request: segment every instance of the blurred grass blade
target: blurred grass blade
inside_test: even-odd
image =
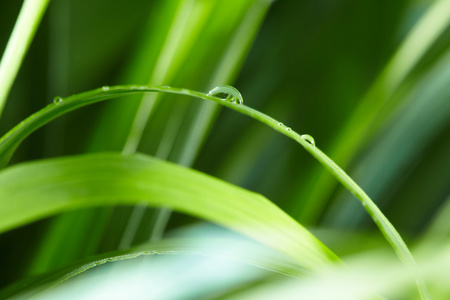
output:
[[[149,19],[149,23],[144,37],[140,44],[135,57],[120,82],[154,85],[175,85],[189,87],[195,89],[204,89],[211,88],[210,84],[221,84],[225,81],[211,82],[211,78],[219,80],[216,75],[219,71],[222,77],[230,76],[229,72],[234,72],[247,52],[249,41],[253,39],[252,35],[242,36],[239,40],[240,44],[231,42],[231,38],[243,25],[257,29],[261,20],[257,18],[249,18],[254,24],[247,24],[247,11],[254,9],[265,12],[270,2],[265,0],[235,1],[224,1],[184,0],[182,1],[166,1],[161,4],[162,14],[166,14],[168,18],[163,18],[158,14]],[[145,133],[144,128],[154,112],[159,108],[159,98],[164,95],[146,95],[138,97],[133,97],[133,101],[113,103],[108,104],[107,108],[94,132],[89,151],[123,151],[125,145],[125,152],[130,153],[140,145],[141,135]],[[174,106],[164,104],[172,108],[165,111],[166,118],[170,118],[171,111]],[[226,68],[221,63],[224,57],[228,58]],[[233,46],[233,51],[225,52]],[[187,125],[191,126],[188,119]]]
[[[435,43],[450,24],[450,2],[443,0],[438,0],[431,4],[429,9],[414,27],[408,35],[389,63],[372,89],[385,91],[385,96],[383,99],[388,99],[412,70],[416,66],[426,53]]]
[[[250,8],[228,46],[208,86],[214,87],[220,84],[232,82],[243,62],[245,57],[251,46],[254,39],[272,1],[256,1]],[[207,102],[201,102],[196,110],[182,145],[182,150],[178,157],[174,160],[180,165],[188,167],[192,165],[200,150],[203,143],[206,139],[220,108],[218,104]],[[151,235],[151,240],[157,239],[162,236],[168,221],[171,214],[170,210],[164,209],[158,212],[157,219]],[[156,157],[160,157],[157,152]],[[162,149],[159,146],[158,150]]]
[[[232,39],[216,70],[208,84],[209,89],[221,84],[228,83],[233,81],[250,47],[262,21],[272,1],[256,1],[243,19],[242,23]],[[201,145],[204,141],[213,122],[220,106],[214,103],[202,102],[193,119],[192,125],[184,142],[184,150],[176,161],[183,166],[190,166],[193,162],[199,151]]]
[[[368,151],[355,168],[352,175],[364,189],[368,193],[375,199],[383,199],[387,191],[392,190],[391,185],[396,182],[396,178],[400,178],[423,155],[429,144],[438,137],[450,123],[450,53],[447,53],[442,59],[438,60],[434,68],[417,83],[405,97],[409,104],[397,111],[384,127],[378,141]],[[358,208],[348,201],[342,202],[338,199],[334,208],[330,210],[329,218],[341,218],[340,224],[358,224],[364,216],[356,214]],[[437,201],[441,201],[441,197],[433,199],[429,198],[419,203],[421,210],[429,211],[429,208],[438,205]],[[448,189],[448,181],[443,187],[435,186],[434,189],[440,189],[444,194]],[[408,213],[413,214],[413,208]],[[379,205],[386,204],[379,201]],[[416,206],[410,202],[410,206]],[[350,221],[349,215],[353,216]]]
[[[424,235],[423,239],[428,240],[434,240],[438,241],[442,239],[446,240],[449,235],[450,237],[450,193],[446,198],[441,207],[439,211],[433,221],[427,229]],[[422,243],[425,244],[427,243]]]
[[[199,217],[237,231],[287,255],[308,269],[321,271],[332,262],[338,260],[334,254],[304,228],[263,196],[248,191],[195,171],[153,158],[141,155],[125,156],[118,154],[95,154],[21,164],[0,172],[0,233],[55,214],[84,207],[145,203],[152,206],[163,206]]]
[[[433,251],[428,252],[422,259],[418,268],[409,268],[401,265],[390,256],[382,252],[371,252],[360,254],[347,258],[348,264],[344,267],[338,266],[329,274],[307,278],[300,282],[289,279],[258,286],[245,290],[237,295],[226,299],[330,299],[336,300],[357,299],[418,299],[419,295],[412,291],[414,279],[418,276],[424,277],[427,282],[434,283],[436,293],[434,299],[447,299],[450,292],[448,281],[448,270],[450,266],[450,249],[448,243],[434,244]],[[385,297],[373,297],[378,294]]]
[[[340,132],[330,150],[331,156],[340,166],[347,167],[357,152],[370,138],[368,134],[386,102],[390,101],[402,83],[443,33],[450,23],[450,2],[445,0],[433,2],[428,10],[411,31],[396,53],[357,107]],[[294,204],[294,208],[302,222],[311,223],[316,222],[336,184],[334,180],[322,170],[316,169],[315,173],[310,178],[311,184],[306,185],[315,189],[301,189],[298,197],[307,202]],[[396,103],[389,103],[393,107],[400,104],[406,98],[398,98]]]
[[[49,2],[49,0],[25,0],[13,31],[7,45],[4,53],[0,62],[0,115],[1,115],[11,88],[27,51]]]
[[[178,69],[180,64],[188,53],[194,42],[198,37],[200,31],[209,14],[203,11],[205,6],[199,5],[199,2],[194,0],[182,0],[178,6],[172,23],[167,34],[167,36],[162,46],[154,68],[147,83],[153,85],[161,85],[168,81],[171,82],[174,71]],[[133,114],[130,131],[127,134],[126,140],[122,152],[128,154],[136,152],[151,113],[158,99],[159,94],[148,94],[143,96],[137,109]]]
[[[118,251],[102,254],[92,258],[84,260],[68,267],[39,276],[32,277],[18,282],[0,291],[0,298],[5,299],[13,296],[30,297],[37,293],[41,293],[48,289],[56,286],[82,273],[106,263],[132,259],[143,256],[160,255],[197,255],[242,263],[245,264],[291,277],[302,277],[309,272],[301,268],[292,260],[259,244],[237,238],[223,237],[214,237],[184,238],[174,238],[162,240],[146,245],[131,249]]]

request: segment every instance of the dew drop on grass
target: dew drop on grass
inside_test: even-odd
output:
[[[53,103],[59,103],[63,101],[63,98],[59,96],[58,96],[53,99]]]
[[[110,87],[108,86],[103,86],[102,89],[104,91],[109,91],[110,89]]]
[[[293,130],[289,127],[286,127],[286,131],[291,131]]]
[[[243,98],[239,91],[235,88],[231,86],[225,85],[221,86],[218,86],[209,91],[207,95],[210,96],[215,96],[220,98],[226,101],[228,101],[232,103],[235,103],[239,105],[243,104]]]
[[[315,141],[313,137],[307,134],[303,134],[302,136],[301,134],[301,139],[305,141],[314,147],[315,147]]]

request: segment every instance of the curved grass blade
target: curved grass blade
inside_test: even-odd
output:
[[[258,111],[239,103],[227,101],[223,99],[210,96],[204,93],[189,90],[185,89],[173,88],[165,86],[160,87],[144,86],[115,86],[113,87],[105,87],[64,98],[57,98],[55,103],[49,105],[45,108],[31,116],[18,125],[5,135],[0,141],[0,163],[6,164],[9,159],[5,154],[10,152],[15,147],[27,136],[35,130],[58,116],[77,108],[109,98],[117,97],[124,94],[129,94],[135,92],[162,92],[186,95],[216,102],[255,119],[296,141],[301,145],[313,156],[343,185],[359,200],[379,228],[383,235],[393,248],[401,260],[406,264],[415,266],[415,262],[411,253],[401,237],[394,227],[364,191],[354,182],[352,178],[317,147],[313,138],[308,135],[300,135],[282,123]],[[420,290],[423,295],[427,294],[424,284],[420,283]]]
[[[198,255],[206,257],[217,258],[241,263],[284,275],[297,278],[304,276],[308,271],[300,267],[292,260],[276,252],[255,243],[236,238],[206,238],[202,237],[200,238],[176,238],[161,240],[152,244],[144,245],[132,249],[110,252],[74,264],[68,267],[62,269],[38,276],[31,277],[16,283],[0,291],[0,298],[3,299],[16,296],[23,297],[30,297],[38,293],[44,292],[48,289],[57,286],[66,281],[76,276],[106,263],[128,260],[143,256],[160,255]],[[232,249],[227,249],[229,245],[233,245]]]
[[[193,215],[237,231],[289,256],[308,269],[319,271],[338,259],[333,253],[304,228],[271,202],[262,196],[219,180],[196,171],[143,155],[126,156],[106,153],[62,158],[22,164],[8,168],[0,173],[0,232],[26,224],[59,213],[83,207],[87,207],[144,203],[150,206],[169,207],[175,210]]]

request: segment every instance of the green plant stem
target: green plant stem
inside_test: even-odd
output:
[[[4,54],[0,63],[0,116],[6,103],[7,97],[17,74],[24,57],[27,51],[48,4],[50,0],[25,0],[20,12],[12,33],[5,50]]]
[[[10,131],[0,139],[0,163],[6,164],[15,147],[27,136],[40,127],[57,117],[67,112],[83,106],[111,98],[115,98],[127,94],[147,92],[160,92],[190,96],[215,102],[255,119],[267,125],[277,131],[296,141],[302,146],[314,157],[343,185],[358,199],[377,225],[385,238],[390,244],[402,262],[410,266],[416,266],[414,258],[398,232],[364,191],[352,180],[350,176],[317,147],[310,136],[300,135],[280,122],[265,114],[244,105],[231,102],[199,92],[186,89],[174,88],[166,86],[115,86],[113,87],[105,87],[63,98],[57,98],[56,102],[33,114]],[[422,299],[428,299],[428,293],[424,283],[418,279],[418,286]]]

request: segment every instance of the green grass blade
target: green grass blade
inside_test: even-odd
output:
[[[8,168],[0,173],[0,233],[58,213],[84,207],[145,203],[151,206],[171,207],[175,210],[194,215],[237,231],[287,255],[309,269],[320,270],[338,259],[334,254],[304,228],[271,202],[259,194],[253,193],[193,170],[143,155],[124,156],[119,154],[95,154],[22,164]]]
[[[313,156],[343,185],[359,200],[372,218],[386,239],[391,245],[401,260],[408,265],[415,265],[414,259],[408,248],[399,234],[388,220],[363,190],[335,163],[316,146],[313,138],[308,135],[300,135],[282,123],[258,111],[237,102],[231,102],[202,93],[185,89],[166,87],[131,86],[117,86],[113,87],[102,88],[71,96],[64,99],[57,99],[56,103],[52,104],[35,114],[31,116],[8,133],[0,140],[0,159],[8,159],[7,157],[3,157],[3,153],[9,153],[22,139],[41,126],[60,115],[64,113],[75,109],[79,107],[124,94],[136,92],[164,92],[190,96],[214,101],[257,120],[296,141],[301,145]],[[424,287],[419,288],[425,291]]]
[[[233,81],[239,68],[242,64],[247,53],[270,5],[270,1],[256,1],[248,12],[237,32],[236,32],[229,45],[226,52],[221,60],[217,69],[208,85],[213,87],[223,83],[227,83]],[[215,105],[211,103],[203,102],[197,112],[185,141],[185,149],[177,161],[182,165],[186,166],[190,166],[193,162],[199,151],[201,145],[205,139],[218,111],[219,106]]]
[[[38,27],[41,19],[47,7],[49,0],[25,0],[14,28],[0,63],[0,116],[2,112],[12,85],[19,70],[20,66]]]

